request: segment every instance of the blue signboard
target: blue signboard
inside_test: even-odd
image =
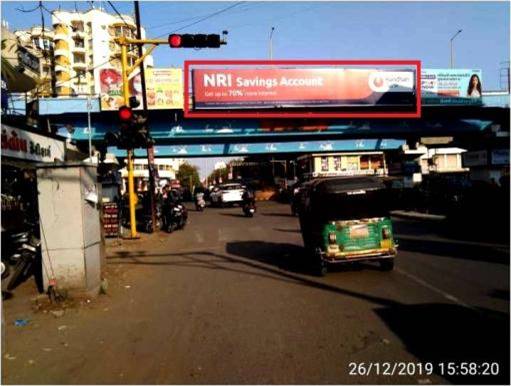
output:
[[[298,153],[313,153],[339,151],[380,151],[397,149],[406,143],[404,140],[388,139],[359,139],[351,140],[299,141],[283,142],[215,144],[171,145],[157,145],[155,148],[155,157],[175,157],[179,158],[190,157],[231,156],[243,156],[257,154]],[[113,154],[118,157],[126,157],[126,150],[121,150],[114,147],[109,147],[108,152]],[[147,157],[147,151],[144,149],[135,149],[135,157]]]

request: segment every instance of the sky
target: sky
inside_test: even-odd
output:
[[[454,40],[454,68],[481,69],[483,90],[496,90],[501,88],[499,70],[510,57],[510,5],[509,1],[495,2],[338,2],[334,1],[316,2],[289,1],[285,2],[251,1],[227,2],[182,2],[140,1],[141,23],[146,29],[148,37],[166,38],[171,32],[192,33],[220,33],[224,30],[228,31],[227,44],[217,49],[171,49],[166,46],[159,46],[153,53],[155,67],[181,67],[185,59],[269,59],[269,33],[274,26],[273,41],[273,59],[418,59],[422,61],[423,68],[448,68],[450,63],[450,39],[460,29],[464,30]],[[2,19],[8,21],[11,30],[27,28],[41,23],[40,11],[22,12],[16,9],[30,10],[37,6],[38,2],[1,1]],[[93,2],[77,1],[61,2],[43,1],[46,9],[88,9],[92,5],[113,12],[108,2]],[[133,14],[133,1],[113,1],[114,6],[123,14]],[[49,13],[45,13],[46,24],[51,24]],[[201,21],[215,12],[219,13]]]

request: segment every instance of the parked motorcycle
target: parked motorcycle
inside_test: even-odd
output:
[[[195,202],[196,210],[199,211],[203,211],[206,205],[206,203],[204,197],[204,193],[197,193],[195,197]]]
[[[11,255],[9,255],[7,262],[12,267],[9,267],[3,262],[6,266],[4,273],[8,280],[7,290],[11,291],[34,274],[39,291],[42,292],[43,288],[42,282],[41,242],[39,238],[35,235],[36,231],[35,228],[39,224],[32,224],[33,228],[31,231],[18,233],[11,236],[13,245],[15,245],[15,249]],[[9,275],[7,271],[13,271]]]

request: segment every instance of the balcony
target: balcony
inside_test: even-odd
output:
[[[59,48],[54,51],[54,55],[57,57],[58,56],[69,56],[70,52],[69,49]]]
[[[86,51],[85,46],[83,45],[75,45],[72,50],[74,52],[78,52],[85,53]]]
[[[69,67],[68,65],[56,64],[55,67],[55,71],[58,72],[69,72]]]
[[[74,62],[73,64],[73,68],[75,68],[86,69],[87,67],[86,63],[83,61],[77,61],[79,62]]]
[[[61,32],[59,32],[55,34],[53,39],[54,39],[55,43],[56,42],[59,40],[69,41],[71,38],[68,34]]]
[[[83,38],[87,36],[87,33],[83,30],[73,30],[72,35],[76,37],[81,37]]]

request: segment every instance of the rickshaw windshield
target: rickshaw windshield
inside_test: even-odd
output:
[[[363,219],[389,216],[389,210],[388,197],[384,189],[360,192],[333,194],[323,194],[316,196],[311,204],[312,215],[323,221],[337,221]]]

